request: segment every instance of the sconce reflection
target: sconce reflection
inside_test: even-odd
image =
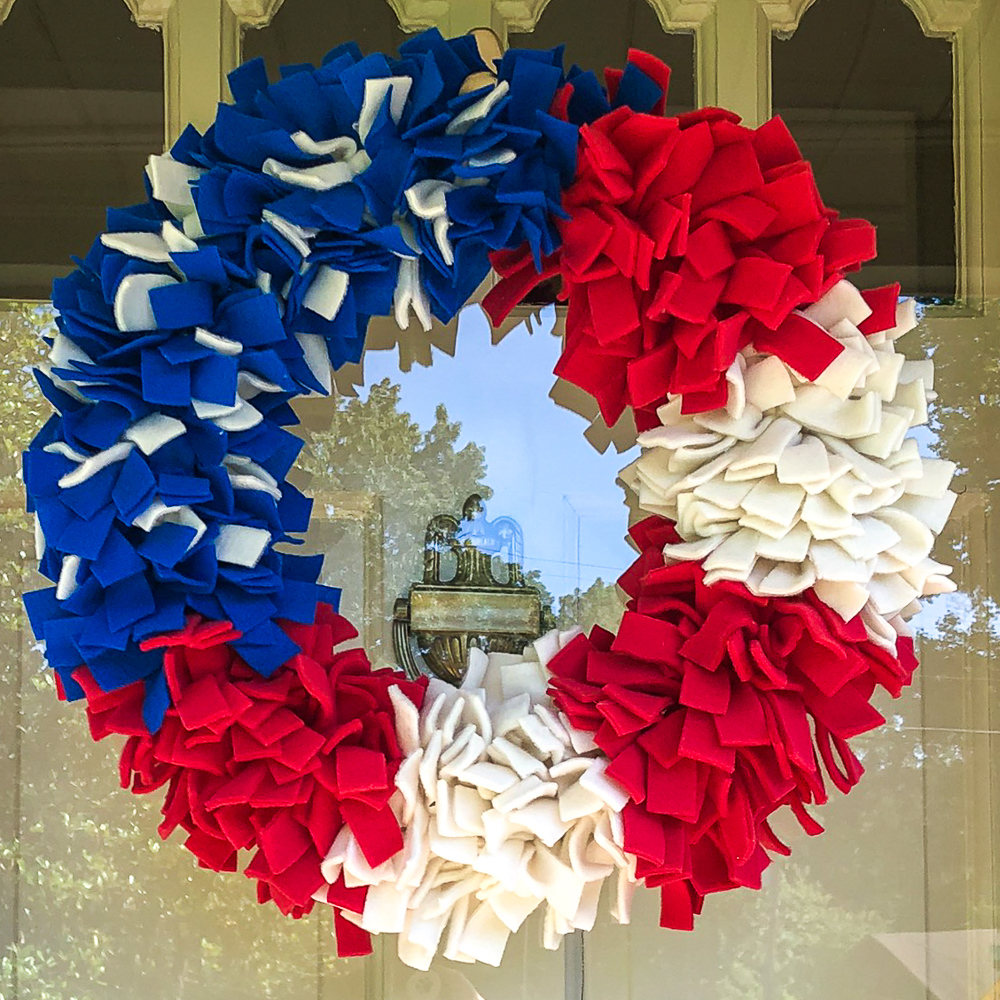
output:
[[[469,648],[475,646],[486,652],[519,653],[542,632],[541,592],[525,582],[523,566],[524,541],[521,526],[509,516],[489,520],[482,496],[473,493],[464,503],[461,517],[443,513],[434,516],[428,524],[425,539],[423,582],[411,585],[408,596],[397,600],[394,611],[393,644],[398,663],[413,677],[427,670],[455,685],[465,674]],[[452,576],[445,578],[446,560],[454,566]]]

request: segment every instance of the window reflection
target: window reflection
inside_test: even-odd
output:
[[[466,672],[471,647],[490,653],[520,654],[528,643],[535,641],[554,624],[549,600],[543,607],[541,590],[524,579],[524,534],[519,522],[508,516],[489,518],[483,498],[475,492],[466,499],[459,515],[438,512],[429,521],[425,532],[422,577],[410,585],[407,595],[396,598],[393,611],[393,650],[397,664],[404,667],[412,677],[428,671],[449,682],[460,683]]]
[[[284,917],[275,908],[255,905],[251,883],[239,875],[221,875],[199,869],[177,834],[164,844],[156,834],[162,795],[132,796],[118,787],[119,738],[93,743],[81,705],[61,703],[23,614],[21,592],[44,585],[34,569],[34,542],[18,473],[21,453],[51,411],[33,383],[30,370],[47,352],[41,336],[53,334],[51,307],[17,303],[0,306],[0,341],[5,346],[0,378],[0,410],[4,431],[0,439],[0,893],[0,996],[5,1000],[119,1000],[128,996],[151,1000],[245,1000],[248,996],[265,1000],[362,1000],[365,986],[365,963],[336,960],[330,911],[297,922]]]
[[[103,227],[105,207],[144,201],[143,170],[148,154],[163,146],[163,53],[160,33],[136,27],[123,0],[16,0],[6,21],[0,24],[0,298],[48,298],[52,279],[71,268],[70,254],[83,254]]]
[[[602,81],[604,67],[623,67],[630,47],[640,48],[658,57],[670,66],[672,71],[669,90],[667,113],[672,114],[693,109],[695,101],[694,34],[681,32],[665,32],[649,0],[616,0],[613,4],[602,0],[549,0],[534,31],[527,33],[509,32],[509,46],[542,49],[565,45],[565,62],[568,67],[574,63],[597,74]]]
[[[878,260],[860,273],[858,283],[870,287],[901,279],[904,292],[939,301],[952,301],[955,294],[955,182],[953,144],[952,44],[946,39],[925,37],[913,13],[903,0],[821,0],[808,8],[796,33],[788,40],[775,40],[772,50],[774,111],[786,119],[806,158],[811,160],[824,200],[847,216],[869,217],[878,227]]]
[[[941,543],[955,552],[961,593],[935,599],[918,621],[922,667],[915,687],[900,700],[878,702],[889,724],[859,741],[867,776],[857,790],[818,811],[828,835],[811,840],[789,826],[779,831],[794,853],[769,869],[763,893],[730,893],[711,902],[693,935],[659,930],[656,892],[641,891],[630,928],[603,923],[584,940],[589,997],[835,1000],[978,1000],[989,996],[998,940],[993,850],[997,684],[991,658],[998,617],[988,559],[1000,541],[988,507],[995,408],[962,385],[982,369],[990,323],[925,320],[919,334],[940,368],[938,389],[949,406],[935,410],[935,438],[924,443],[972,464],[957,517]],[[0,568],[0,760],[0,918],[8,948],[0,972],[0,994],[20,1000],[110,1000],[139,994],[152,1000],[322,997],[349,1000],[365,996],[365,964],[336,961],[330,928],[322,916],[298,923],[253,903],[244,879],[200,871],[177,843],[160,844],[155,833],[158,803],[117,790],[114,744],[91,744],[82,711],[58,702],[21,618],[19,592],[30,580],[31,535],[16,476],[17,457],[48,411],[27,376],[51,320],[48,310],[28,305],[0,314],[0,333],[7,348],[0,405],[7,434],[2,449],[6,502]],[[384,555],[385,599],[371,619],[390,620],[393,599],[420,576],[426,521],[476,490],[488,497],[488,516],[510,514],[524,529],[526,573],[550,594],[562,626],[621,615],[612,582],[633,557],[623,540],[626,512],[614,473],[630,456],[600,455],[583,439],[583,422],[547,397],[559,344],[549,320],[532,333],[521,326],[494,347],[483,317],[471,309],[463,318],[452,359],[435,350],[432,365],[401,372],[394,352],[372,352],[359,397],[321,401],[311,414],[313,490],[331,500],[316,505],[316,547],[327,552],[327,582],[348,584],[346,598],[362,608],[372,554]],[[413,973],[387,958],[382,996],[409,998],[433,987],[443,1000],[478,994],[488,1000],[562,996],[565,955],[542,952],[536,926],[517,937],[501,969],[435,967],[431,974]],[[379,524],[375,546],[364,536]]]
[[[523,583],[539,590],[543,623],[617,626],[623,608],[614,582],[633,557],[625,537],[628,515],[616,477],[629,455],[599,454],[585,438],[586,422],[548,397],[562,341],[553,332],[554,312],[550,311],[532,333],[522,324],[494,346],[486,319],[477,308],[462,313],[454,359],[435,351],[432,365],[401,371],[394,352],[368,350],[357,397],[342,397],[330,406],[302,408],[311,448],[304,460],[316,494],[342,490],[381,496],[385,538],[384,594],[380,621],[372,623],[376,649],[392,656],[386,630],[396,600],[407,595],[412,584],[422,580],[428,523],[441,514],[458,514],[467,497],[476,494],[486,501],[489,521],[516,522],[523,539]],[[358,586],[347,575],[344,607],[359,606]],[[337,551],[330,552],[327,564],[345,565]],[[443,579],[453,571],[442,565]]]
[[[243,40],[243,59],[263,57],[271,73],[276,74],[279,66],[307,62],[319,65],[325,53],[341,43],[355,40],[364,53],[377,52],[394,53],[407,36],[399,27],[395,13],[385,0],[366,0],[362,3],[345,0],[284,0],[266,28],[246,30]]]

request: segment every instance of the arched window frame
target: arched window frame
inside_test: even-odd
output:
[[[997,253],[984,239],[1000,221],[995,214],[988,221],[982,191],[992,189],[988,174],[997,172],[997,164],[985,160],[983,122],[997,122],[1000,108],[996,84],[990,85],[983,75],[1000,56],[1000,36],[987,13],[995,4],[981,0],[896,0],[909,8],[927,37],[948,39],[952,43],[953,81],[956,249],[957,253],[957,307],[938,307],[937,312],[954,315],[964,311],[981,312],[988,301],[1000,297]],[[756,0],[769,24],[768,63],[770,62],[770,37],[790,38],[815,0]]]
[[[989,332],[988,303],[1000,301],[1000,167],[1000,145],[983,125],[1000,126],[1000,0],[897,0],[908,4],[927,35],[953,40],[956,192],[959,306],[936,309],[935,321],[948,324],[946,331],[969,339]],[[793,34],[813,0],[650,0],[665,31],[693,31],[696,39],[697,104],[720,104],[737,110],[750,125],[765,121],[771,111],[771,41]],[[243,30],[267,27],[285,0],[124,0],[138,26],[162,32],[164,57],[165,145],[171,144],[188,121],[204,129],[213,119],[217,102],[229,98],[224,76],[239,63]],[[391,5],[404,31],[415,31],[434,26],[451,35],[489,25],[505,40],[508,29],[531,31],[550,0],[383,0]],[[1000,788],[986,758],[966,780],[970,785],[965,815],[942,817],[950,823],[963,824],[970,837],[966,850],[973,872],[993,872],[991,857],[1000,832],[997,806]],[[969,493],[962,498],[954,529],[967,539],[968,561],[960,567],[962,590],[979,586],[994,594],[983,496]],[[988,679],[969,652],[963,721],[973,733],[990,733],[997,728]],[[575,937],[565,946],[565,996],[582,996],[581,943]],[[366,996],[383,996],[381,960],[366,965]],[[17,0],[0,0],[0,32],[4,21]],[[989,637],[975,637],[975,644],[990,643]]]
[[[1000,162],[987,162],[988,136],[984,136],[983,121],[1000,121],[1000,19],[988,16],[997,0],[897,0],[907,4],[928,36],[952,39],[954,52],[956,215],[958,263],[958,310],[981,311],[987,301],[1000,299],[1000,249],[985,237],[1000,228],[1000,206],[993,206],[985,192],[1000,190]],[[693,31],[696,41],[697,104],[720,104],[738,111],[749,124],[764,122],[771,112],[771,44],[773,36],[789,37],[814,0],[648,0],[666,31]],[[214,118],[216,103],[229,97],[224,76],[240,62],[241,36],[245,30],[266,27],[286,0],[124,0],[138,25],[162,32],[164,48],[165,145],[172,143],[188,121],[205,128]],[[551,0],[382,0],[391,6],[405,32],[436,26],[447,34],[456,34],[488,25],[505,41],[508,30],[531,31]],[[16,1],[0,0],[0,27]]]

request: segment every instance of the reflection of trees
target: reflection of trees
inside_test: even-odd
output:
[[[20,896],[19,943],[3,942],[0,994],[5,1000],[95,1000],[143,995],[148,1000],[211,996],[217,1000],[353,995],[352,978],[362,971],[335,961],[325,917],[296,923],[253,901],[252,887],[241,877],[202,872],[178,843],[161,844],[155,833],[160,796],[140,800],[116,790],[115,745],[90,743],[80,706],[59,705],[37,656],[24,652],[19,595],[27,575],[32,545],[17,475],[20,452],[49,412],[28,372],[45,351],[38,334],[49,321],[46,311],[21,306],[0,315],[4,352],[0,413],[0,736],[0,912],[5,934],[16,869]],[[929,921],[938,928],[997,925],[988,872],[974,871],[966,848],[970,762],[976,743],[961,731],[920,731],[929,704],[912,692],[899,703],[880,701],[890,725],[859,740],[868,774],[858,789],[817,812],[830,834],[817,840],[796,836],[793,857],[774,864],[764,893],[741,892],[709,900],[704,921],[694,935],[670,935],[655,928],[655,902],[636,919],[632,962],[655,970],[651,982],[670,974],[670,995],[709,1000],[888,1000],[918,995],[878,977],[894,967],[888,953],[854,961],[874,933],[924,929],[927,886],[939,902]],[[327,403],[301,464],[314,476],[314,488],[377,493],[384,499],[387,593],[394,597],[420,576],[425,526],[434,513],[457,510],[471,492],[487,495],[485,451],[475,443],[458,447],[461,427],[439,406],[433,426],[423,431],[400,407],[400,387],[383,381],[366,398]],[[962,464],[968,489],[986,490],[996,478],[994,430],[987,415],[1000,399],[1000,344],[982,320],[935,322],[924,322],[908,352],[934,351],[941,398],[933,413],[933,450]],[[997,611],[988,579],[971,575],[964,596],[940,598],[920,650],[928,695],[958,701],[971,670],[986,670]],[[622,608],[613,583],[597,582],[558,599],[558,624],[616,626]],[[972,543],[957,530],[942,547],[942,559],[967,562]],[[20,843],[10,803],[13,799],[18,744],[22,762]],[[979,883],[972,912],[965,909],[969,886]],[[535,570],[526,576],[553,603]],[[928,839],[929,824],[952,829]]]
[[[854,910],[838,905],[836,895],[822,888],[807,866],[788,862],[772,868],[765,880],[765,890],[754,894],[739,908],[739,919],[717,920],[720,931],[715,940],[716,963],[702,963],[695,995],[716,997],[720,1000],[807,1000],[815,996],[829,995],[829,985],[836,973],[836,962],[882,926],[879,917],[873,911]],[[819,990],[809,989],[812,981]]]
[[[560,598],[559,604],[558,621],[559,627],[565,629],[577,625],[588,631],[594,625],[599,625],[608,630],[616,630],[620,622],[624,608],[623,600],[615,583],[606,583],[599,577],[585,591],[575,588],[573,592]]]
[[[547,632],[558,625],[554,611],[554,597],[543,582],[541,572],[536,569],[526,570],[524,575],[526,584],[539,590],[542,609],[541,621],[542,633]]]
[[[31,520],[24,510],[24,499],[20,478],[21,454],[51,411],[32,376],[32,367],[45,358],[48,349],[42,338],[54,332],[51,308],[27,303],[12,303],[0,309],[0,343],[4,344],[0,364],[0,534],[5,543],[0,549],[0,624],[16,627],[19,619],[20,594],[24,588],[25,574],[34,549],[30,535],[24,534]],[[12,532],[18,533],[18,544],[12,544]]]
[[[0,397],[0,475],[5,483],[16,477],[20,466],[20,453],[50,413],[51,408],[38,389],[31,369],[47,355],[47,347],[42,338],[55,332],[51,308],[27,303],[11,303],[0,309],[0,336],[4,349],[0,365],[0,377],[4,390]]]
[[[1000,338],[996,337],[997,321],[995,306],[984,316],[964,318],[929,315],[902,343],[902,349],[911,358],[932,357],[935,365],[935,382],[940,395],[933,408],[929,424],[934,436],[933,449],[936,454],[956,462],[960,471],[959,487],[983,490],[1000,479],[1000,465],[996,460],[996,428],[989,415],[1000,403]]]
[[[790,821],[779,829],[793,848],[792,858],[778,858],[766,874],[762,893],[736,893],[706,902],[715,910],[708,926],[719,929],[708,948],[711,957],[699,951],[696,978],[685,979],[689,995],[712,1000],[840,1000],[885,1000],[924,997],[924,991],[872,937],[888,932],[997,926],[997,915],[988,872],[975,868],[969,841],[977,834],[967,826],[973,757],[982,738],[944,728],[932,719],[923,730],[928,698],[944,698],[952,712],[969,677],[962,657],[979,655],[969,650],[969,629],[986,629],[989,619],[973,599],[968,615],[947,611],[933,617],[933,631],[920,637],[920,656],[926,676],[898,701],[878,696],[875,703],[888,720],[885,727],[852,741],[867,771],[860,785],[846,797],[830,787],[831,802],[813,812],[828,832],[816,840],[803,836]]]
[[[471,442],[457,449],[462,423],[450,420],[445,406],[437,405],[434,425],[423,431],[400,406],[401,387],[386,379],[371,387],[367,399],[342,398],[323,412],[322,423],[309,429],[310,448],[301,464],[313,477],[314,490],[355,490],[378,495],[382,499],[385,531],[386,596],[390,606],[394,599],[405,594],[410,584],[422,579],[425,532],[430,519],[438,513],[460,514],[465,498],[475,492],[488,499],[493,492],[486,482],[487,465],[484,447]],[[555,626],[554,600],[537,569],[525,570],[525,584],[540,589],[543,632]]]
[[[37,656],[28,658],[23,696],[21,797],[23,821],[19,848],[5,842],[1,851],[19,865],[19,945],[4,956],[7,979],[16,974],[18,1000],[104,1000],[132,996],[163,1000],[189,996],[236,1000],[249,996],[286,998],[317,995],[318,962],[325,962],[324,975],[335,978],[338,964],[326,958],[333,950],[328,929],[318,934],[320,916],[298,922],[284,918],[273,906],[257,907],[250,883],[237,874],[221,875],[200,870],[176,837],[165,845],[156,836],[161,794],[135,798],[116,788],[118,741],[91,744],[82,709],[57,702],[49,674],[41,672]],[[7,663],[18,654],[16,644],[3,643]]]
[[[386,592],[390,600],[405,593],[410,583],[422,578],[424,538],[428,520],[437,513],[459,513],[466,496],[476,492],[487,498],[492,494],[485,482],[486,465],[484,449],[472,442],[457,450],[461,423],[450,421],[444,405],[437,406],[434,425],[423,431],[409,414],[399,409],[400,387],[386,379],[371,387],[367,400],[340,398],[324,410],[324,426],[314,428],[309,438],[310,448],[300,464],[313,476],[313,488],[370,492],[382,497],[385,528]]]
[[[811,811],[829,831],[820,838],[806,837],[786,810],[777,817],[776,831],[792,848],[791,858],[778,857],[764,875],[762,891],[741,890],[710,896],[693,934],[662,931],[655,927],[656,901],[652,893],[641,889],[631,932],[632,980],[655,986],[669,977],[670,988],[663,996],[717,1000],[912,1000],[924,997],[888,953],[874,943],[873,936],[891,930],[922,929],[924,917],[924,776],[919,733],[890,728],[858,740],[868,773],[859,787],[846,797],[832,789],[830,804]],[[604,960],[597,943],[588,952],[599,967]]]
[[[31,652],[19,594],[32,585],[34,549],[19,476],[20,455],[50,412],[29,371],[47,353],[41,335],[52,331],[49,308],[17,303],[0,312],[0,337],[4,345],[0,401],[0,787],[0,996],[5,1000],[106,1000],[138,996],[153,1000],[211,996],[221,1000],[316,996],[322,982],[333,996],[346,975],[361,975],[335,960],[326,916],[296,922],[254,902],[252,886],[241,876],[203,872],[175,838],[165,846],[156,835],[162,793],[136,798],[117,788],[118,740],[92,744],[81,706],[58,703],[50,676],[37,653]]]

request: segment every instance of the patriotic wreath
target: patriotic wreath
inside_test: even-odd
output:
[[[916,324],[915,306],[892,287],[860,292],[843,277],[875,255],[874,227],[824,207],[807,164],[780,119],[751,130],[719,108],[664,117],[669,69],[637,50],[600,85],[592,74],[562,68],[562,51],[509,51],[488,67],[471,37],[446,40],[433,30],[405,42],[396,59],[341,45],[319,66],[287,66],[274,84],[256,60],[231,74],[233,98],[204,135],[189,127],[168,153],[149,158],[146,203],[108,212],[107,230],[52,292],[59,327],[37,381],[56,410],[23,457],[28,504],[37,517],[40,569],[55,585],[26,595],[27,611],[64,699],[85,701],[93,738],[124,734],[120,782],[139,794],[165,788],[161,835],[181,827],[200,866],[236,872],[244,850],[259,899],[295,917],[332,906],[340,955],[367,954],[372,933],[397,933],[401,960],[422,969],[437,955],[499,964],[508,936],[542,908],[545,946],[593,925],[604,879],[616,875],[613,916],[625,923],[636,884],[660,888],[662,925],[690,929],[707,893],[757,886],[772,854],[788,853],[769,821],[786,804],[810,834],[821,830],[808,808],[827,800],[826,779],[846,793],[863,773],[848,741],[884,722],[870,700],[877,687],[897,696],[917,667],[905,622],[921,597],[953,589],[930,549],[951,510],[953,463],[921,457],[909,429],[925,422],[934,387],[931,361],[903,359],[895,342]],[[629,600],[619,631],[548,633],[517,657],[472,653],[462,687],[371,667],[332,591],[317,584],[321,558],[278,550],[308,527],[311,501],[285,479],[301,447],[290,399],[331,390],[330,369],[360,359],[370,316],[452,320],[493,267],[500,278],[483,305],[498,322],[539,282],[558,278],[567,308],[565,348],[555,373],[593,394],[607,423],[633,412],[642,454],[622,475],[647,517],[630,530],[640,556],[619,582]]]

